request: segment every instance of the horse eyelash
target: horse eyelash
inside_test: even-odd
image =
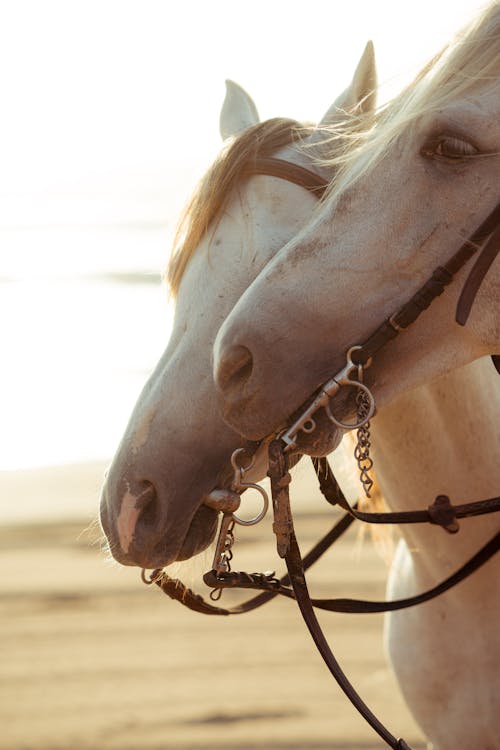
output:
[[[474,143],[467,138],[454,133],[445,133],[441,132],[432,136],[427,139],[420,152],[422,156],[451,163],[462,162],[469,159],[484,155]],[[459,153],[458,148],[456,154],[439,153],[438,148],[447,141],[466,145],[475,150],[473,153]]]

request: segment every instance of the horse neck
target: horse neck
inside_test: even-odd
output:
[[[454,504],[489,498],[498,494],[499,486],[498,456],[500,452],[500,401],[498,397],[498,376],[489,358],[483,358],[403,395],[382,410],[373,420],[372,444],[377,477],[383,494],[389,506],[394,509],[403,510],[428,507],[439,493],[448,495]],[[452,537],[425,525],[416,525],[400,529],[409,542],[419,547],[436,544],[436,532],[440,532],[439,547],[451,550],[464,546],[451,543]],[[492,534],[495,521],[487,516],[462,522],[462,529],[468,524],[466,534],[472,549],[479,539]]]

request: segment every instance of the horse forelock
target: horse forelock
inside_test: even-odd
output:
[[[361,128],[359,122],[354,119],[343,124],[341,132],[337,129],[335,136],[343,138],[346,145],[342,151],[333,149],[332,156],[322,160],[324,164],[337,170],[337,178],[332,181],[326,198],[334,200],[342,193],[364,177],[386,156],[393,144],[423,116],[439,110],[456,100],[478,90],[479,85],[484,89],[498,87],[500,79],[500,0],[494,0],[446,46],[428,62],[412,82],[408,85],[393,99],[385,104],[371,117],[366,119],[366,128]]]
[[[285,118],[274,118],[248,128],[229,142],[222,150],[212,165],[201,179],[182,214],[178,224],[166,273],[166,278],[172,297],[176,296],[188,262],[208,230],[216,224],[233,195],[234,191],[245,178],[245,169],[258,157],[271,155],[281,148],[295,142],[299,143],[304,137],[310,133],[310,129],[294,120]]]

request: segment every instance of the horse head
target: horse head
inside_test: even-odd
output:
[[[499,248],[498,216],[500,161],[500,6],[493,2],[467,30],[435,58],[399,96],[379,111],[367,132],[353,134],[351,152],[343,156],[336,182],[307,227],[271,260],[227,317],[216,339],[214,358],[215,375],[226,421],[249,440],[260,440],[287,425],[330,383],[330,392],[338,391],[327,407],[338,423],[354,419],[357,387],[336,387],[331,376],[344,373],[346,353],[354,346],[364,345],[383,323],[391,341],[375,351],[372,362],[362,360],[364,382],[373,393],[379,408],[404,392],[482,356],[500,352],[500,321],[498,303],[500,268],[498,261],[484,274]],[[317,430],[309,422],[299,450],[316,455],[322,436],[338,429],[324,409],[315,416]],[[410,326],[401,325],[398,311],[426,284],[426,291],[418,294],[416,305],[425,308],[432,284],[441,295]],[[474,305],[466,325],[457,325],[454,312],[464,284]],[[458,253],[482,256],[469,279],[470,261],[450,274],[445,268]],[[464,323],[463,307],[459,306],[459,320]]]
[[[353,118],[360,122],[374,107],[375,73],[373,47],[368,44],[350,85],[328,110],[318,128],[301,129],[296,122],[282,119],[259,123],[255,104],[241,88],[230,82],[221,114],[221,136],[232,138],[202,182],[189,207],[180,249],[172,256],[168,275],[176,300],[173,331],[165,351],[141,393],[106,478],[101,501],[101,521],[113,556],[123,564],[154,568],[190,557],[207,547],[215,535],[218,513],[204,502],[214,487],[229,487],[232,477],[230,458],[234,450],[243,444],[240,435],[221,420],[212,377],[212,348],[217,330],[247,287],[280,248],[288,242],[308,220],[318,202],[314,194],[286,180],[263,175],[248,177],[248,168],[257,157],[274,156],[309,168],[324,152],[325,127]],[[257,462],[251,480],[266,475],[266,459]],[[334,170],[322,168],[325,183]]]

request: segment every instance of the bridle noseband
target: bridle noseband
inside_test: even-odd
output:
[[[231,566],[234,524],[243,522],[235,513],[239,505],[239,494],[249,487],[257,488],[264,498],[263,510],[256,518],[243,524],[250,525],[260,520],[267,508],[267,495],[261,487],[244,481],[244,474],[251,467],[241,465],[241,448],[234,452],[232,462],[235,473],[232,488],[213,491],[212,508],[219,509],[225,502],[215,555],[213,569],[204,575],[204,582],[213,589],[211,598],[216,601],[224,588],[253,589],[261,593],[236,607],[226,608],[210,603],[158,568],[148,579],[142,572],[143,582],[154,583],[166,594],[197,612],[224,616],[251,611],[278,595],[295,599],[313,639],[330,672],[351,702],[387,745],[395,750],[411,750],[405,741],[394,736],[369,709],[347,678],[331,651],[314,612],[314,607],[334,612],[387,612],[410,607],[434,598],[466,578],[492,558],[500,548],[500,532],[496,535],[452,575],[426,592],[403,600],[375,602],[346,599],[319,600],[310,598],[304,573],[347,529],[355,519],[370,523],[428,523],[439,526],[450,534],[459,531],[458,519],[500,511],[500,497],[453,506],[447,496],[439,496],[427,510],[381,513],[363,513],[347,502],[325,458],[313,459],[321,490],[327,501],[344,509],[346,513],[303,559],[295,535],[289,497],[289,453],[296,445],[296,437],[301,432],[310,433],[317,427],[313,415],[322,407],[334,424],[343,428],[359,428],[366,424],[374,412],[375,404],[372,394],[362,381],[363,372],[379,349],[409,327],[444,289],[476,252],[480,254],[464,285],[457,304],[456,319],[459,324],[465,324],[483,279],[500,249],[500,202],[469,239],[465,241],[444,266],[440,266],[410,300],[371,334],[364,343],[349,349],[346,365],[323,386],[293,425],[279,434],[269,445],[269,471],[278,555],[285,559],[289,574],[278,580],[273,573],[255,573],[231,572]],[[271,158],[258,158],[246,168],[245,176],[266,175],[281,178],[298,185],[321,197],[327,187],[321,177],[305,168],[283,160]],[[329,402],[342,387],[355,387],[365,398],[365,409],[355,425],[346,425],[334,418]],[[499,370],[499,357],[493,357],[495,365]]]

